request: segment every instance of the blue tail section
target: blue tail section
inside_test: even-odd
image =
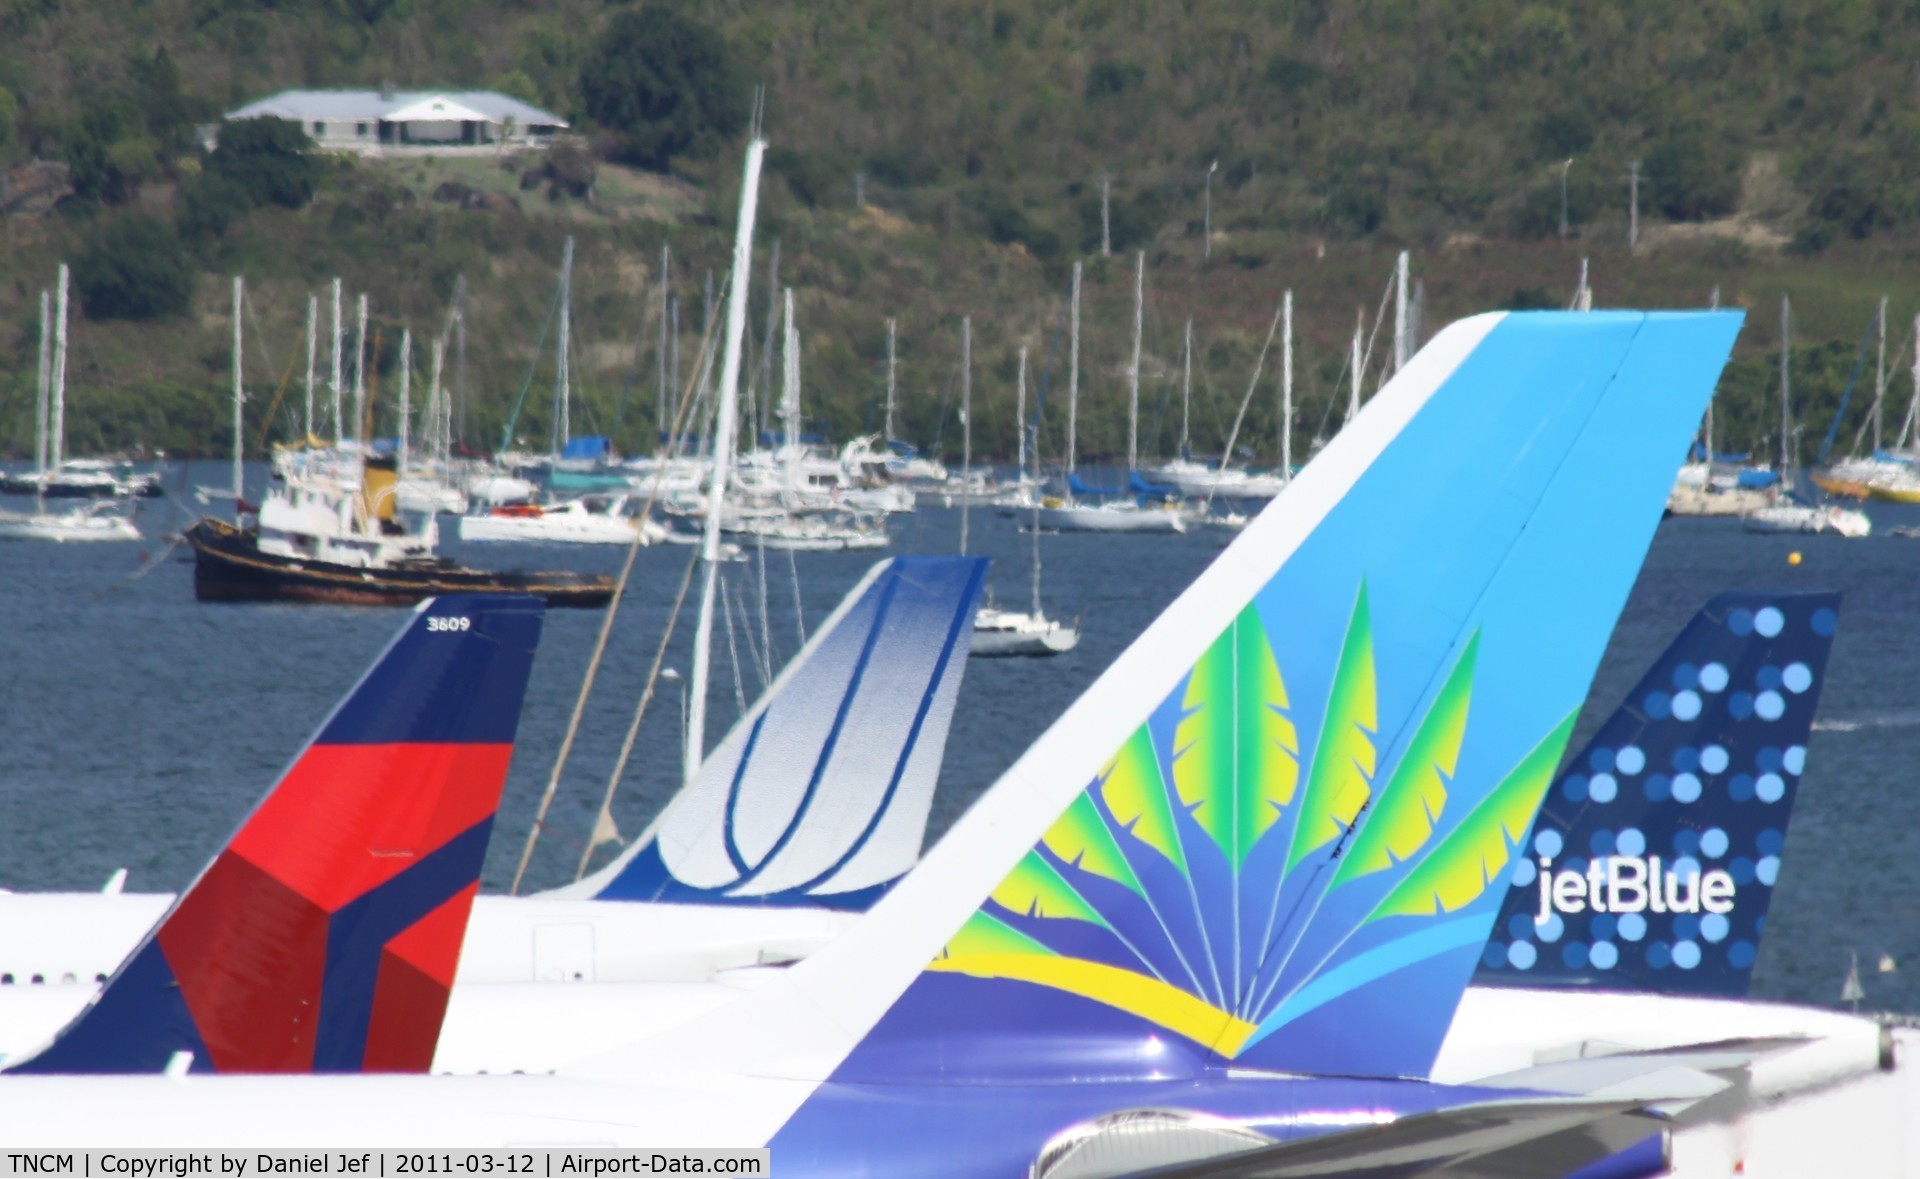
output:
[[[619,860],[568,891],[611,900],[821,906],[862,910],[917,862],[988,562],[983,558],[898,558],[878,564],[750,712],[738,723],[646,835]]]
[[[1730,593],[1717,596],[1699,613],[1556,780],[1541,810],[1527,855],[1519,859],[1475,982],[1487,986],[1578,987],[1734,998],[1746,994],[1774,887],[1840,608],[1836,593]]]
[[[136,1073],[164,1070],[177,1053],[191,1053],[194,1072],[426,1072],[431,1063],[505,777],[543,616],[539,598],[467,594],[427,601],[225,846],[91,1003],[43,1050],[12,1070],[45,1073]]]
[[[796,1040],[835,1084],[1196,1077],[1221,1067],[1371,1077],[1426,1076],[1482,952],[1601,655],[1661,515],[1678,460],[1720,374],[1741,321],[1739,314],[1548,313],[1481,316],[1439,334],[1019,760],[863,923],[697,1033],[710,1048],[794,1059]],[[826,1104],[801,1107],[774,1145],[851,1131]]]

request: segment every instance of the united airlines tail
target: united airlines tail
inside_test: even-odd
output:
[[[577,884],[547,895],[711,904],[791,905],[862,909],[917,863],[967,655],[986,559],[898,557],[876,564],[639,840],[615,862]]]
[[[426,602],[220,852],[87,1007],[42,1051],[10,1071],[52,1073],[139,1073],[181,1067],[216,1072],[424,1072],[430,1066],[508,764],[543,616],[538,598],[475,595]]]
[[[1486,943],[1505,889],[1662,509],[1677,464],[1742,322],[1738,314],[1546,313],[1477,316],[1440,333],[1074,704],[871,913],[838,941],[715,1017],[678,1031],[687,1052],[742,1071],[831,1082],[794,1110],[773,1142],[799,1160],[846,1133],[864,1083],[1177,1078],[1230,1068],[1375,1076],[1425,1076]],[[633,1068],[632,1058],[613,1052],[582,1072]]]
[[[1509,888],[1474,982],[1484,986],[1573,987],[1736,998],[1746,993],[1783,854],[1785,838],[1838,617],[1840,598],[1836,593],[1730,593],[1717,596],[1702,609],[1549,789],[1528,850],[1511,866]]]

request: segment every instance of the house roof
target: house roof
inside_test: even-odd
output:
[[[564,119],[509,96],[490,91],[287,90],[227,112],[226,120],[273,116],[298,121],[434,121],[451,120],[502,123],[510,120],[523,126],[568,127]]]

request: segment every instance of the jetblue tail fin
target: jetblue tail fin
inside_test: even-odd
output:
[[[876,564],[635,845],[608,867],[555,895],[688,903],[820,906],[863,910],[918,861],[988,562],[982,558],[900,557]]]
[[[1664,505],[1675,466],[1727,358],[1741,318],[1736,314],[1545,313],[1477,316],[1440,333],[1072,706],[870,914],[831,946],[661,1048],[751,1071],[842,1080],[1179,1076],[1220,1067],[1415,1077],[1429,1070],[1498,912],[1506,870],[1523,843]],[[845,1132],[805,1107],[775,1142]],[[635,1064],[617,1052],[581,1069],[614,1074]]]
[[[421,608],[216,857],[88,1006],[44,1050],[11,1071],[49,1073],[140,1073],[175,1067],[176,1054],[191,1053],[191,1070],[226,1072],[424,1072],[430,1066],[507,769],[544,611],[535,597],[462,595],[427,602]]]
[[[1777,873],[1840,607],[1836,593],[1730,593],[1716,596],[1692,621],[1549,789],[1528,852],[1511,867],[1509,888],[1474,982],[1489,986],[1571,986],[1705,996],[1743,996],[1747,991]]]

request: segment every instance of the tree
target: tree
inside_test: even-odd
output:
[[[324,171],[323,163],[312,153],[312,141],[297,123],[275,117],[229,121],[221,130],[219,144],[207,160],[207,171],[232,181],[256,205],[271,203],[296,210],[310,202]]]
[[[195,273],[185,247],[172,227],[147,213],[130,212],[103,222],[74,263],[73,278],[88,316],[97,319],[152,319],[183,315],[190,307]]]
[[[745,128],[750,94],[730,48],[716,31],[669,6],[650,4],[638,11],[626,11],[615,17],[581,68],[579,83],[585,111],[594,121],[624,137],[624,154],[635,161],[663,169],[675,155],[703,155]]]

